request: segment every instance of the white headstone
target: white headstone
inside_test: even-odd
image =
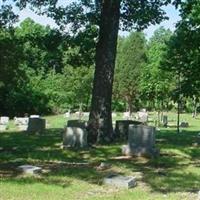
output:
[[[70,112],[66,112],[64,115],[65,118],[70,118]]]
[[[89,114],[91,113],[87,112],[83,112],[83,116],[85,117],[89,117]]]
[[[0,118],[0,124],[5,125],[7,125],[9,122],[9,117],[3,116],[1,117]]]
[[[83,113],[84,112],[79,111],[75,112],[75,116],[79,119],[81,119],[83,117]]]
[[[148,113],[146,112],[140,112],[142,111],[138,112],[138,120],[142,122],[147,122],[148,120]]]
[[[128,120],[131,118],[130,112],[124,112],[123,115],[123,119]]]
[[[29,119],[28,117],[15,117],[14,120],[15,125],[28,125]]]

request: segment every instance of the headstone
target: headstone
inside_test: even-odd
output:
[[[141,108],[141,112],[147,112],[147,111],[144,107],[142,110]]]
[[[115,130],[115,137],[125,139],[127,140],[128,138],[128,133],[129,125],[132,124],[139,125],[137,124],[142,124],[142,122],[130,120],[118,120],[116,121]]]
[[[8,117],[2,116],[4,117],[0,117],[0,131],[4,131],[8,128],[9,118],[10,117]]]
[[[163,125],[165,127],[169,126],[168,125],[168,116],[164,115],[162,119]]]
[[[14,120],[15,125],[28,125],[29,119],[28,117],[15,117]]]
[[[65,128],[63,136],[63,144],[64,148],[67,147],[73,147],[82,148],[87,147],[87,132],[86,127],[87,129],[87,123],[86,121],[78,120],[69,120],[66,127]]]
[[[65,113],[64,116],[66,118],[70,118],[71,114],[70,115],[70,111],[69,111]]]
[[[129,125],[128,140],[128,145],[124,145],[122,148],[122,153],[129,156],[145,156],[152,157],[157,156],[159,152],[158,151],[155,147],[155,127],[148,126],[142,125]]]
[[[79,111],[75,112],[75,116],[79,119],[81,119],[83,117],[83,113],[84,112]]]
[[[180,123],[180,127],[184,128],[188,128],[189,127],[189,123],[184,121]]]
[[[104,184],[111,185],[111,186],[126,188],[128,189],[136,186],[136,181],[135,177],[129,176],[114,175],[116,174],[112,175],[110,175],[103,180]]]
[[[146,112],[140,112],[142,111],[138,112],[138,120],[144,123],[148,122],[148,113]]]
[[[90,113],[88,112],[83,112],[83,117],[88,118]]]
[[[42,168],[36,166],[28,165],[22,165],[18,167],[18,170],[23,173],[27,174],[31,174],[31,175],[39,173],[42,171]]]
[[[128,120],[132,117],[131,116],[130,112],[124,112],[123,114],[123,118],[124,120]]]
[[[41,118],[29,118],[28,126],[27,131],[30,133],[40,133],[44,131],[46,127],[46,120]]]
[[[9,117],[2,116],[1,118],[0,116],[0,124],[5,125],[7,125],[9,122]]]

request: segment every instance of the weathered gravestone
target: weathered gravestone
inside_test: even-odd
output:
[[[122,153],[129,156],[143,156],[152,157],[157,156],[159,152],[155,147],[155,127],[148,126],[142,125],[129,125],[128,140],[128,145],[124,145],[122,148]]]
[[[28,117],[15,117],[14,120],[14,124],[18,126],[19,130],[23,131],[27,131],[29,119]]]
[[[132,117],[131,116],[130,112],[124,112],[123,114],[123,118],[124,120],[128,120]]]
[[[63,147],[65,148],[69,147],[73,147],[82,148],[87,147],[87,122],[82,120],[69,120],[66,127],[65,128],[63,136]]]
[[[146,112],[140,111],[136,114],[138,114],[138,120],[144,123],[147,123],[148,121],[148,113]]]
[[[185,121],[182,121],[179,126],[183,128],[188,128],[189,127],[189,123]]]
[[[142,124],[142,122],[130,120],[118,120],[116,121],[115,130],[115,137],[118,138],[119,138],[127,140],[128,138],[128,132],[129,126],[130,124],[134,124],[137,125]]]
[[[163,126],[166,127],[168,126],[168,116],[164,115],[162,119]]]
[[[9,118],[10,117],[8,117],[2,116],[4,117],[0,117],[0,131],[4,131],[8,128]]]
[[[136,181],[135,177],[129,176],[124,176],[113,174],[114,175],[110,175],[103,179],[105,180],[103,180],[104,184],[106,184],[112,186],[118,187],[122,188],[120,187],[126,188],[128,189],[133,187],[136,186]]]
[[[29,118],[27,132],[30,133],[41,133],[45,130],[46,126],[46,120],[41,118]]]
[[[71,114],[69,110],[68,112],[64,113],[64,117],[66,118],[70,118]]]

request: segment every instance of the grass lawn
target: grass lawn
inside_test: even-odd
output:
[[[156,133],[157,146],[161,151],[160,157],[155,159],[136,158],[126,159],[116,159],[116,157],[121,155],[121,142],[106,146],[97,146],[91,149],[78,151],[74,150],[61,150],[62,138],[62,133],[65,122],[64,116],[52,116],[46,117],[48,124],[48,128],[43,135],[28,135],[23,132],[16,131],[16,128],[11,121],[9,130],[0,134],[0,200],[62,200],[96,200],[100,199],[113,200],[161,200],[165,199],[170,200],[197,200],[197,194],[200,189],[200,137],[197,136],[200,131],[200,119],[192,119],[191,115],[187,114],[182,114],[181,118],[188,121],[191,127],[182,129],[178,136],[174,127],[168,128],[162,128]],[[137,177],[137,186],[132,189],[119,189],[102,185],[102,179],[107,175],[114,172],[125,175],[132,175]],[[35,176],[27,176],[20,174],[16,171],[16,167],[23,164],[30,164],[40,166],[44,169],[42,174]],[[103,161],[111,164],[111,168],[100,172],[96,167]],[[176,115],[169,113],[169,119],[175,124]]]

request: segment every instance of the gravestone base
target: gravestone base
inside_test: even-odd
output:
[[[27,131],[28,127],[28,125],[19,125],[18,128],[20,131]]]
[[[83,148],[87,147],[87,131],[83,129],[75,127],[66,127],[63,135],[63,146],[64,150],[66,148]]]
[[[146,149],[148,148],[142,147],[131,147],[128,145],[123,145],[122,148],[122,154],[126,156],[132,156],[141,157],[145,157],[149,158],[150,156],[150,158],[154,157],[158,157],[159,155],[159,150],[156,148]]]
[[[114,175],[116,174],[112,175],[107,176],[109,177],[104,178],[103,183],[107,185],[118,187],[126,188],[128,189],[136,186],[136,181],[135,177],[129,176]]]

